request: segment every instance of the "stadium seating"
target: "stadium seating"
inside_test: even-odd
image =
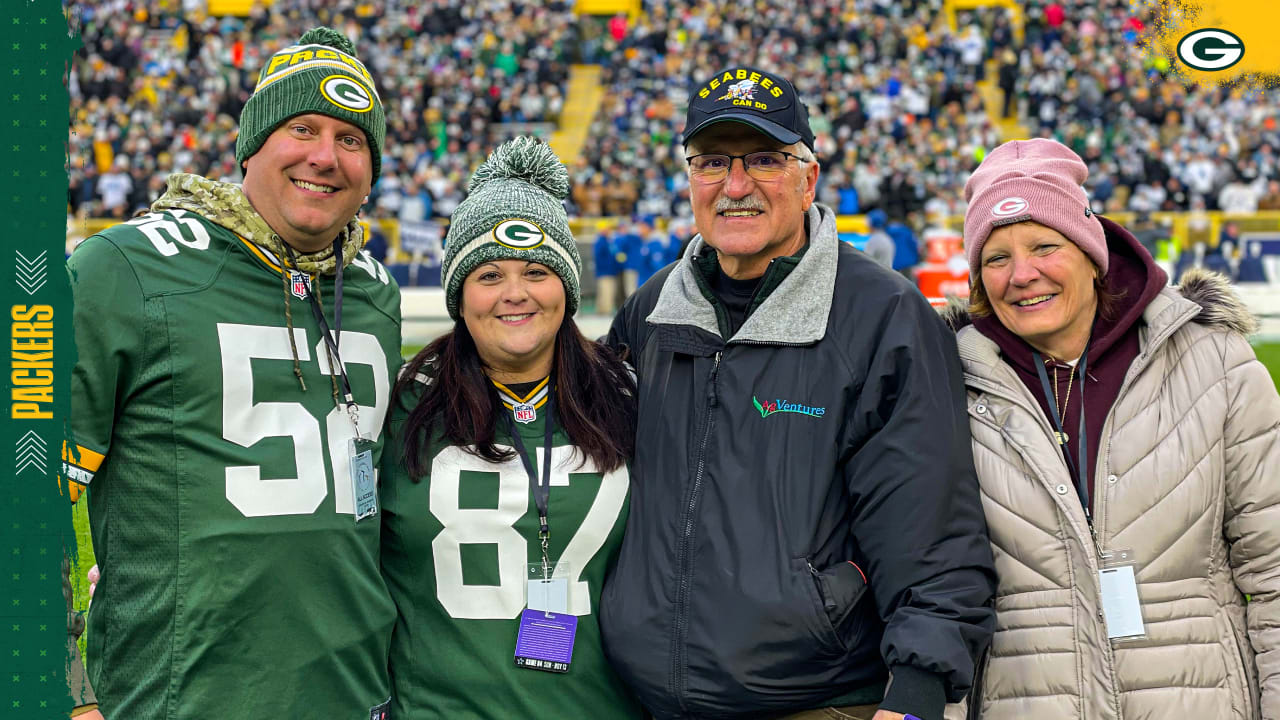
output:
[[[157,195],[168,172],[185,171],[236,180],[234,119],[250,93],[262,58],[317,23],[332,24],[356,40],[362,56],[375,70],[390,119],[383,174],[362,214],[387,232],[390,260],[401,260],[398,224],[439,223],[463,199],[466,177],[493,146],[517,132],[574,138],[566,152],[572,183],[570,215],[656,218],[658,225],[690,214],[680,138],[688,84],[720,66],[740,63],[778,69],[792,78],[808,102],[823,170],[818,199],[860,215],[878,207],[921,232],[927,225],[955,227],[963,212],[962,185],[986,151],[1013,134],[1052,136],[1073,147],[1090,165],[1089,190],[1096,210],[1124,220],[1152,212],[1176,250],[1217,246],[1224,220],[1235,219],[1244,235],[1280,233],[1280,174],[1277,95],[1229,87],[1183,85],[1164,58],[1144,51],[1140,42],[1152,10],[1120,0],[904,0],[828,0],[745,4],[729,0],[650,0],[631,17],[578,15],[564,2],[417,0],[282,0],[253,6],[247,16],[188,14],[173,0],[98,0],[69,3],[69,14],[84,43],[70,74],[69,207],[80,235],[97,224],[129,216]],[[586,240],[597,230],[595,221],[582,221]],[[1236,242],[1235,265],[1249,257]],[[599,82],[590,94],[570,86]],[[569,77],[574,64],[594,69]],[[593,117],[582,142],[582,118]]]

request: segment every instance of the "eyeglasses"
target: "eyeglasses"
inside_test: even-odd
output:
[[[712,184],[720,182],[727,177],[734,159],[741,159],[747,173],[754,179],[760,181],[776,181],[786,170],[788,159],[794,159],[800,162],[807,162],[804,158],[782,151],[762,151],[741,155],[713,154],[702,154],[686,157],[690,170],[691,178],[702,184]]]

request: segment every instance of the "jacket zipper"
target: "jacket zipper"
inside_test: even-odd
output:
[[[692,564],[690,557],[690,547],[694,530],[695,511],[699,500],[705,471],[707,449],[713,425],[714,410],[718,403],[716,380],[723,351],[717,351],[714,356],[712,368],[708,376],[707,407],[693,481],[684,510],[684,525],[677,553],[679,573],[679,583],[673,640],[671,688],[682,713],[688,712],[685,694],[686,668],[687,664],[686,643],[688,624],[688,602],[690,591]]]
[[[980,720],[982,712],[982,698],[985,670],[990,657],[990,646],[988,646],[980,656],[975,668],[975,675],[966,706],[965,720]]]
[[[1129,368],[1116,395],[1117,402],[1125,395],[1134,380],[1150,363],[1152,347],[1163,341],[1184,323],[1179,323],[1164,332],[1145,350],[1141,351]],[[1099,436],[1100,442],[1105,442],[1105,453],[1101,462],[1097,463],[1095,468],[1094,483],[1095,488],[1102,488],[1101,473],[1110,468],[1111,440],[1109,433],[1114,415],[1115,402],[1113,402],[1104,420],[1104,424]],[[1106,659],[1112,685],[1112,705],[1118,714],[1121,702],[1118,691],[1118,681],[1116,676],[1114,652],[1109,639],[1103,645],[1103,652]],[[1108,490],[1104,489],[1099,496],[1097,523],[1105,532],[1106,522],[1108,518],[1106,498]],[[1102,549],[1095,529],[1091,526],[1098,555],[1100,568],[1102,561]],[[1107,628],[1100,598],[1098,616],[1105,634]]]

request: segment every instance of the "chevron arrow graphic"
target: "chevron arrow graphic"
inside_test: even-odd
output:
[[[15,474],[19,474],[33,466],[40,470],[45,467],[47,455],[47,443],[37,434],[32,430],[23,435],[17,442],[15,448]]]
[[[15,251],[17,258],[15,265],[15,277],[17,285],[30,296],[39,290],[47,281],[47,251],[42,251],[38,256],[29,259],[20,251]]]

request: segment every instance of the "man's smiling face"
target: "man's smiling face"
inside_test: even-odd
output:
[[[717,251],[722,269],[730,276],[742,279],[762,276],[771,259],[795,253],[805,243],[804,216],[814,199],[819,171],[817,163],[788,160],[786,170],[776,180],[760,181],[748,175],[742,160],[734,159],[724,180],[711,184],[700,184],[691,177],[690,188],[693,213],[698,230],[706,242]],[[685,149],[689,155],[708,153],[738,155],[767,150],[782,150],[797,154],[804,152],[800,146],[787,146],[742,123],[723,121],[698,132]]]
[[[321,114],[306,114],[291,118],[276,128],[259,150],[245,161],[244,191],[254,208],[280,237],[299,252],[313,252],[331,245],[344,225],[352,219],[370,191],[372,180],[372,157],[365,133],[353,124]]]

